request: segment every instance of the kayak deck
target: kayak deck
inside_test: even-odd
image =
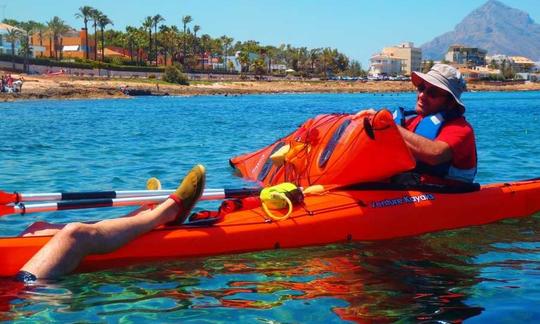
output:
[[[87,269],[128,262],[167,258],[179,258],[222,254],[326,244],[353,240],[358,241],[380,240],[421,234],[431,232],[485,224],[508,218],[528,216],[540,210],[540,180],[531,180],[511,183],[487,185],[475,192],[455,194],[414,191],[335,191],[319,196],[306,197],[304,206],[297,206],[288,220],[271,223],[260,208],[237,211],[226,215],[224,219],[212,226],[202,227],[175,226],[158,228],[136,239],[112,253],[88,256],[83,261],[80,268]],[[0,238],[0,276],[13,276],[51,237],[47,236],[23,237]]]

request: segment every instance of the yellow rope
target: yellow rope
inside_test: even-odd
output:
[[[271,199],[279,200],[283,200],[287,203],[288,207],[288,212],[283,216],[277,216],[272,213],[267,205],[267,201],[261,200],[262,206],[262,208],[267,216],[273,220],[278,221],[284,220],[288,218],[291,214],[293,209],[293,205],[291,201],[286,195],[285,193],[277,192],[272,192],[271,195]]]

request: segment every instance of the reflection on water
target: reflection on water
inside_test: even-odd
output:
[[[68,276],[59,282],[45,283],[26,288],[0,278],[0,319],[27,322],[116,322],[120,321],[145,322],[302,322],[460,322],[540,322],[540,272],[540,220],[536,217],[400,240],[273,251],[156,263]],[[72,190],[142,189],[147,177],[159,177],[165,187],[174,187],[183,173],[196,163],[207,165],[209,188],[240,187],[248,184],[231,176],[227,158],[263,147],[314,115],[332,112],[355,112],[362,108],[412,106],[415,100],[413,92],[390,96],[367,94],[323,94],[259,95],[234,97],[204,96],[189,98],[139,98],[132,100],[35,101],[0,104],[0,176],[0,189],[18,192]],[[468,119],[474,126],[478,145],[479,167],[478,182],[485,183],[530,178],[540,176],[540,92],[464,93]],[[120,216],[126,212],[123,208],[35,214],[30,217],[10,216],[0,218],[0,236],[15,236],[33,221],[67,222],[77,220],[91,221]],[[205,202],[200,208],[216,207]]]
[[[536,309],[540,288],[540,240],[540,215],[478,227],[425,235],[421,237],[377,242],[332,245],[321,247],[271,251],[132,266],[127,268],[71,275],[58,282],[37,284],[23,289],[5,282],[2,295],[11,295],[1,305],[12,310],[2,319],[42,321],[74,321],[81,318],[87,321],[157,321],[161,322],[188,321],[297,322],[392,322],[400,320],[406,322],[457,322],[467,319],[505,321],[523,317],[523,309],[530,309],[525,317],[532,320],[540,318],[540,311]],[[517,299],[521,300],[519,307],[504,302]]]

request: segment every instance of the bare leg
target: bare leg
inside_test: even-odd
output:
[[[74,223],[68,224],[53,237],[47,244],[24,265],[21,270],[32,273],[38,278],[55,278],[74,270],[85,256],[89,254],[97,254],[111,252],[115,250],[138,236],[158,226],[174,220],[179,210],[179,206],[172,199],[168,199],[152,211],[143,211],[134,217],[129,217],[106,220],[94,224]]]
[[[85,256],[89,254],[99,254],[112,252],[140,235],[147,232],[160,225],[173,221],[180,215],[185,218],[202,193],[205,179],[204,166],[196,166],[183,181],[175,193],[167,200],[152,210],[142,211],[133,217],[129,217],[106,220],[94,224],[72,223],[67,225],[61,230],[20,269],[28,272],[39,278],[55,278],[74,270]]]
[[[40,236],[50,236],[54,235],[60,231],[60,230],[66,226],[66,224],[56,224],[45,222],[39,221],[34,223],[25,229],[19,236],[25,237]],[[142,211],[149,209],[146,205],[142,207],[133,211],[125,216],[123,217],[128,217],[133,216],[138,214]]]

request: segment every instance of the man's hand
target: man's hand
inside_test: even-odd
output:
[[[368,108],[370,109],[361,110],[357,113],[355,114],[354,118],[370,117],[371,116],[377,113],[377,111],[372,108]]]

